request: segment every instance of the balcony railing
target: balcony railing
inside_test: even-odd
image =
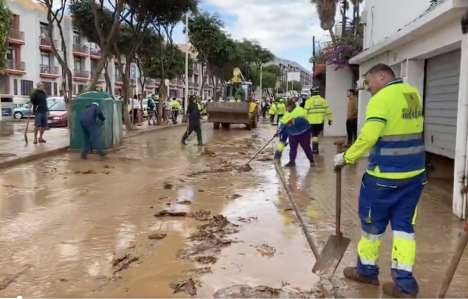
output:
[[[89,53],[90,51],[90,55],[97,56],[99,56],[100,58],[101,54],[101,50],[96,48],[90,48]]]
[[[14,29],[10,29],[9,34],[9,38],[22,41],[26,41],[25,40],[24,32]]]
[[[17,60],[8,59],[6,62],[6,69],[13,70],[24,71],[26,70],[25,65],[25,63],[23,62],[15,61]]]
[[[153,79],[146,79],[145,81],[145,85],[147,85],[152,86],[156,84],[155,80]]]
[[[73,72],[73,76],[76,77],[85,78],[89,78],[90,74],[90,72],[86,70],[75,69]]]
[[[40,41],[39,41],[41,46],[45,46],[52,47],[52,43],[53,44],[57,47],[58,50],[59,45],[58,40],[52,39],[50,37],[46,36],[44,37],[39,37]]]
[[[39,65],[40,69],[40,73],[42,74],[46,74],[59,75],[59,68],[55,66],[46,65],[42,64]]]
[[[85,45],[73,44],[73,52],[80,53],[88,54],[89,53],[89,49],[88,46]]]

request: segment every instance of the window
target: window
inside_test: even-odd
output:
[[[52,83],[50,82],[43,82],[44,86],[44,89],[47,95],[52,95]]]
[[[13,46],[9,46],[5,55],[6,55],[6,59],[9,60],[13,60],[14,62],[15,58],[15,48]]]
[[[90,65],[91,69],[91,73],[93,74],[95,73],[97,68],[97,64],[96,61],[92,60],[91,61],[91,67]]]
[[[84,85],[80,84],[78,86],[78,94],[81,94],[84,90]]]
[[[45,34],[43,35],[47,36],[50,34],[48,33],[49,25],[46,23],[40,22],[40,28],[41,34]]]
[[[29,96],[30,92],[33,90],[34,86],[34,85],[33,81],[29,80],[21,80],[21,84],[20,82],[21,88],[21,95],[25,96]]]
[[[54,91],[53,89],[54,93],[53,93],[56,97],[58,94],[58,85],[55,81],[54,84]]]
[[[50,66],[50,53],[46,52],[42,52],[41,50],[41,65],[48,66]]]
[[[77,57],[75,57],[74,60],[74,66],[75,70],[82,70],[84,69],[84,65],[83,60]]]
[[[74,32],[73,35],[73,44],[80,45],[81,45],[82,41],[81,38],[77,32]]]
[[[53,111],[66,111],[66,106],[64,102],[56,102],[48,108],[50,109],[48,110]]]
[[[18,95],[18,80],[16,79],[13,80],[14,90],[14,95]]]

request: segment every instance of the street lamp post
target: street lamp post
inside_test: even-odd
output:
[[[189,26],[189,22],[188,11],[185,16],[185,24],[186,28],[185,33],[186,48],[185,59],[185,90],[184,105],[184,109],[186,110],[188,106],[189,83],[189,75],[188,77],[189,71],[188,73],[189,67],[189,49],[190,51],[189,42],[189,35],[188,31]]]
[[[263,81],[262,83],[263,79],[263,65],[264,64],[260,65],[260,101],[263,97],[263,89],[262,87],[263,83],[262,85]]]

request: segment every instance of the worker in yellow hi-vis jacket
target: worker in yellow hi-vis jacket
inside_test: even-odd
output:
[[[418,283],[413,275],[416,256],[416,245],[413,226],[415,222],[419,199],[426,181],[425,168],[425,152],[423,138],[423,114],[422,101],[417,89],[400,79],[396,79],[393,70],[386,64],[377,64],[366,73],[366,84],[372,95],[366,110],[366,121],[355,143],[344,153],[337,154],[334,159],[335,168],[340,168],[347,164],[352,164],[366,153],[370,152],[368,168],[362,179],[358,205],[358,214],[361,220],[362,236],[357,247],[357,267],[344,268],[344,276],[349,279],[368,284],[379,285],[379,272],[378,263],[381,240],[389,222],[393,233],[391,276],[394,280],[383,285],[383,292],[389,296],[399,298],[416,298],[419,291]]]
[[[324,98],[320,96],[318,87],[312,87],[310,91],[311,91],[311,96],[306,101],[304,107],[306,109],[308,114],[307,118],[312,128],[312,148],[314,153],[319,154],[319,137],[324,128],[324,123],[326,118],[328,121],[328,125],[331,125],[333,120],[331,111],[327,102]]]

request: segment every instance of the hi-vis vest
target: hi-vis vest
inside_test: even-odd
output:
[[[381,136],[370,151],[369,162],[367,172],[374,176],[392,179],[401,179],[413,177],[425,171],[425,151],[423,139],[423,110],[421,98],[416,88],[397,79],[391,82],[371,98],[366,113],[366,117],[367,121],[377,121],[385,123]]]
[[[306,132],[310,129],[310,125],[306,118],[307,114],[307,111],[301,107],[296,107],[291,111],[286,111],[280,121],[279,125],[278,130],[283,132],[289,135],[299,135]]]
[[[277,105],[276,103],[272,103],[269,109],[268,113],[271,115],[275,115],[277,112]]]
[[[277,109],[276,111],[278,115],[284,115],[286,112],[286,106],[283,102],[279,102],[281,103],[278,103],[276,109]]]
[[[307,99],[303,108],[306,109],[308,114],[307,118],[310,124],[319,124],[324,123],[325,119],[326,118],[331,121],[332,117],[331,111],[326,100],[319,95],[315,95]]]

